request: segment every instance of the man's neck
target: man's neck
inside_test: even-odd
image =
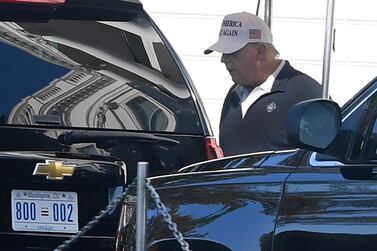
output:
[[[267,80],[270,75],[272,75],[279,66],[282,60],[278,59],[274,59],[262,66],[265,66],[260,69],[260,81],[257,82],[250,85],[248,86],[251,88],[253,88],[262,84]]]
[[[279,59],[275,59],[270,62],[270,63],[266,65],[266,71],[265,71],[266,73],[264,77],[265,77],[264,81],[262,83],[265,81],[266,81],[267,78],[274,73],[279,66],[281,62],[281,60]]]

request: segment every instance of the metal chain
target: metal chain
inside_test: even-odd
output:
[[[85,234],[102,220],[110,214],[108,213],[115,209],[118,205],[124,201],[129,191],[133,191],[131,190],[136,188],[136,178],[130,185],[126,187],[124,192],[112,202],[103,210],[89,222],[83,227],[73,236],[69,239],[65,241],[59,246],[53,251],[62,251],[67,249],[71,247],[79,238]]]
[[[181,249],[185,251],[191,251],[189,247],[189,244],[185,241],[181,232],[177,229],[177,225],[176,223],[172,221],[172,217],[171,216],[167,210],[164,204],[161,200],[157,192],[153,186],[152,185],[149,179],[146,179],[146,187],[150,190],[151,196],[154,200],[155,203],[157,207],[160,211],[163,217],[163,220],[168,224],[168,228],[172,231],[174,236],[181,246]]]

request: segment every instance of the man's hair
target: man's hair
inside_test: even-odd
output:
[[[269,58],[270,58],[273,59],[271,58],[275,59],[279,58],[280,54],[274,46],[274,45],[266,43],[265,45],[267,49],[267,54],[268,52]]]
[[[256,46],[259,44],[259,45],[262,44],[265,46],[266,50],[267,58],[270,60],[274,59],[278,59],[280,55],[280,54],[274,46],[273,44],[267,43],[249,43]]]

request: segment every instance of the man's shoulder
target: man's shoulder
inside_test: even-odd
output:
[[[309,75],[294,68],[286,61],[284,68],[282,70],[282,80],[285,79],[286,81],[286,91],[288,95],[289,93],[294,96],[301,97],[304,99],[308,98],[312,98],[321,97],[322,93],[322,85],[317,81]]]
[[[281,77],[284,78],[284,77],[287,78],[288,81],[293,82],[299,82],[303,84],[301,85],[311,85],[317,87],[321,87],[320,83],[316,80],[307,74],[291,66],[287,60],[281,72]]]

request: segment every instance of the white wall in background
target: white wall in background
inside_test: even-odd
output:
[[[167,37],[178,54],[189,72],[201,97],[212,125],[212,129],[217,137],[220,112],[223,100],[232,82],[225,68],[220,62],[220,54],[216,53],[204,56],[203,51],[216,41],[223,16],[232,12],[245,11],[255,13],[258,0],[235,0],[231,1],[217,0],[193,0],[187,1],[165,0],[142,0],[144,7]],[[373,0],[342,0],[335,2],[335,13],[334,28],[336,29],[335,50],[332,55],[332,60],[330,78],[330,94],[333,99],[342,105],[360,89],[377,75],[377,17],[376,13],[377,1]],[[279,50],[281,58],[289,60],[294,67],[310,75],[318,81],[322,82],[322,67],[327,0],[274,0],[273,5],[272,28],[275,46]],[[261,0],[261,7],[258,15],[263,18],[264,10],[263,4],[265,0]]]

